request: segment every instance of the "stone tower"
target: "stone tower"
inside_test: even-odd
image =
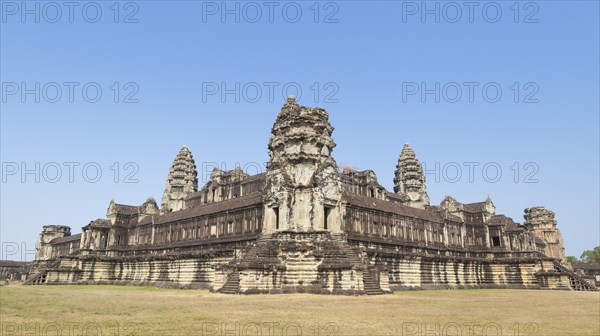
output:
[[[47,225],[43,227],[43,231],[38,237],[36,244],[36,260],[48,260],[52,258],[52,248],[51,241],[57,238],[67,237],[71,235],[70,227],[61,225]]]
[[[546,242],[545,253],[546,255],[560,260],[564,263],[566,263],[566,259],[564,251],[564,245],[561,232],[557,228],[557,222],[555,219],[555,213],[542,207],[536,207],[528,208],[524,210],[525,227]]]
[[[191,193],[197,191],[198,187],[197,172],[195,162],[191,153],[185,145],[184,145],[174,160],[169,172],[167,179],[166,187],[162,197],[161,212],[164,213],[182,210],[185,208],[185,198]]]
[[[394,184],[394,193],[406,195],[410,199],[407,204],[407,205],[420,208],[430,205],[430,201],[426,190],[425,177],[421,165],[409,144],[405,144],[398,160],[395,173]]]
[[[302,232],[327,230],[334,232],[340,231],[341,216],[340,203],[342,186],[336,162],[330,154],[336,145],[331,137],[333,129],[328,120],[328,114],[324,109],[299,106],[294,97],[289,97],[279,113],[273,127],[268,147],[270,159],[268,163],[263,197],[265,206],[264,228],[266,232],[281,231],[293,231]]]
[[[156,201],[153,197],[149,197],[139,208],[138,213],[138,221],[140,221],[147,216],[157,214],[160,212]]]

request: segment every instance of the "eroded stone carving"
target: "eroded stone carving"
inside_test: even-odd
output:
[[[562,235],[557,227],[557,222],[555,219],[555,213],[540,206],[524,209],[525,227],[546,243],[545,254],[551,257],[561,260],[567,265],[566,258],[564,251],[564,244]]]
[[[67,237],[71,235],[71,231],[70,227],[61,225],[47,225],[43,227],[43,231],[38,237],[36,244],[36,260],[47,260],[52,258],[52,245],[51,243],[54,239],[59,238]]]
[[[341,182],[336,163],[330,154],[336,145],[331,137],[333,129],[328,120],[328,114],[324,109],[299,106],[294,97],[289,97],[279,113],[273,127],[268,147],[270,159],[267,165],[267,170],[264,196],[266,224],[267,231],[283,230],[300,231],[329,230],[340,231],[340,214]]]

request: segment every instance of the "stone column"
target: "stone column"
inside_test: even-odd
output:
[[[449,244],[448,233],[447,223],[448,222],[444,221],[443,226],[443,241],[444,245],[447,246]]]
[[[466,226],[464,222],[459,224],[460,232],[460,245],[464,248],[466,244],[465,245],[466,233]]]

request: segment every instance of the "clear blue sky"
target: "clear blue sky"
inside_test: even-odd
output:
[[[437,204],[448,194],[463,202],[483,201],[489,194],[500,212],[522,222],[523,208],[542,204],[556,213],[569,255],[579,256],[583,250],[599,245],[599,11],[598,1],[555,1],[519,2],[518,11],[513,2],[482,3],[469,9],[467,2],[455,2],[461,10],[440,2],[437,21],[434,1],[421,8],[421,2],[319,2],[318,11],[313,2],[235,3],[188,1],[144,1],[113,7],[113,1],[79,2],[71,10],[59,1],[60,10],[43,2],[29,2],[23,9],[20,2],[1,1],[1,159],[3,166],[0,231],[3,257],[19,260],[26,251],[11,255],[14,244],[32,251],[42,225],[59,224],[71,226],[75,234],[92,219],[103,218],[110,199],[139,206],[149,195],[160,201],[170,163],[184,143],[191,149],[198,164],[201,185],[208,162],[216,162],[231,170],[238,162],[252,173],[269,158],[266,149],[271,126],[287,92],[293,95],[296,84],[302,91],[299,103],[328,109],[337,146],[333,153],[338,163],[376,171],[380,183],[391,190],[396,161],[404,143],[409,143],[429,171],[426,182],[432,203]],[[38,162],[41,170],[21,176],[22,168],[33,170]],[[473,178],[470,182],[468,165],[475,165]],[[96,168],[102,169],[102,177],[94,178]],[[82,167],[87,164],[88,176],[82,177]],[[124,183],[127,174],[137,169],[133,177]],[[68,165],[72,165],[74,174],[70,182]],[[456,177],[456,166],[462,167],[462,176]],[[234,12],[236,3],[239,7],[239,23]],[[62,176],[56,176],[56,166],[62,167]],[[222,88],[234,92],[221,97]],[[103,95],[95,98],[98,87]]]

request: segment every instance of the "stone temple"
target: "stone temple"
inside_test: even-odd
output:
[[[265,173],[249,176],[238,168],[231,171],[214,170],[206,184],[199,189],[195,161],[189,149],[184,145],[171,165],[160,205],[152,198],[138,206],[109,203],[106,219],[97,219],[84,226],[81,233],[72,235],[70,227],[55,225],[44,226],[37,243],[36,259],[31,266],[25,284],[120,284],[151,285],[181,288],[202,288],[221,293],[261,293],[382,294],[405,289],[516,288],[583,290],[597,290],[593,284],[571,270],[565,260],[563,243],[553,212],[541,207],[526,208],[522,225],[498,213],[490,198],[478,203],[463,204],[448,195],[439,205],[431,205],[427,194],[424,174],[416,155],[407,143],[402,149],[396,167],[393,193],[380,185],[374,172],[339,168],[332,154],[335,144],[332,138],[333,128],[324,109],[300,106],[293,97],[289,97],[276,118],[268,145],[269,162]]]

